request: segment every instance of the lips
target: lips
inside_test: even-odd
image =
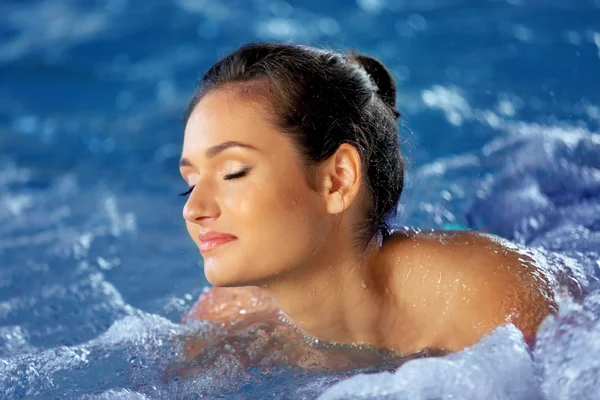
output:
[[[228,243],[237,239],[237,237],[233,235],[217,232],[208,232],[199,235],[200,244],[199,247],[200,252],[203,253],[213,250],[219,247],[224,244]]]

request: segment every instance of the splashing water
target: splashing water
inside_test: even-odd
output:
[[[467,0],[320,2],[307,1],[302,5],[276,1],[146,1],[143,9],[125,0],[107,0],[85,3],[34,1],[4,3],[0,20],[0,150],[0,399],[36,398],[117,399],[193,398],[402,399],[424,398],[501,399],[595,399],[599,393],[600,355],[600,138],[600,100],[594,84],[600,64],[599,2],[519,1],[481,3]],[[248,40],[298,40],[350,45],[382,59],[391,68],[399,85],[398,107],[403,111],[402,138],[409,171],[397,223],[428,228],[463,227],[500,234],[553,266],[580,272],[581,299],[561,298],[559,313],[541,324],[533,351],[528,350],[518,329],[506,324],[469,349],[443,357],[370,359],[363,354],[320,349],[321,356],[333,361],[368,360],[346,370],[300,369],[280,359],[282,346],[302,346],[259,324],[232,336],[214,323],[179,324],[180,319],[206,287],[198,257],[181,223],[180,183],[175,171],[182,131],[179,120],[198,75],[226,51]],[[185,345],[191,339],[213,342],[198,360],[185,360]],[[257,365],[246,366],[247,359],[261,359]]]

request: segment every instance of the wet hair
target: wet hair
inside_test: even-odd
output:
[[[363,167],[363,177],[368,189],[365,217],[357,228],[359,244],[366,246],[378,231],[385,235],[389,230],[387,220],[395,215],[404,182],[404,163],[400,152],[397,119],[400,115],[396,108],[396,86],[391,74],[383,64],[374,58],[351,51],[347,54],[295,44],[273,43],[250,43],[227,55],[210,68],[202,78],[198,89],[188,107],[185,117],[186,121],[203,96],[216,89],[226,87],[235,87],[254,98],[261,97],[268,100],[274,124],[285,134],[289,135],[297,147],[307,167],[314,166],[332,156],[342,143],[347,143],[355,147],[360,156]]]

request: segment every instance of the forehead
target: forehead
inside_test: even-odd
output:
[[[232,140],[243,141],[256,147],[280,145],[284,135],[281,134],[270,120],[265,101],[260,101],[246,89],[233,87],[225,89],[219,89],[206,94],[191,113],[185,128],[183,153],[192,152],[210,147],[223,142]]]

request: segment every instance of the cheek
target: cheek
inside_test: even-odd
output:
[[[289,179],[267,180],[268,184],[254,184],[235,194],[227,204],[232,217],[229,221],[232,225],[232,231],[243,234],[256,256],[269,258],[274,257],[278,258],[286,254],[291,257],[301,257],[301,252],[310,251],[312,242],[321,236],[319,232],[319,221],[322,217],[320,211],[318,194],[310,190],[299,177],[288,175]]]
[[[223,204],[227,209],[228,213],[233,217],[229,222],[233,225],[238,225],[233,228],[243,228],[237,224],[242,221],[252,221],[252,230],[270,226],[287,225],[295,221],[299,223],[306,222],[310,215],[314,212],[317,205],[315,201],[317,195],[309,190],[299,178],[293,176],[286,180],[280,179],[265,179],[263,184],[254,182],[227,193],[223,200]],[[289,182],[297,182],[292,184]]]
[[[244,282],[244,284],[256,283],[262,279],[276,275],[300,264],[310,256],[323,240],[327,231],[319,195],[307,187],[301,179],[292,174],[282,174],[278,178],[253,180],[221,193],[219,203],[222,213],[217,223],[219,228],[236,235],[240,240],[238,245],[231,247],[229,251],[216,254],[204,259],[205,274],[211,283],[221,285]]]

